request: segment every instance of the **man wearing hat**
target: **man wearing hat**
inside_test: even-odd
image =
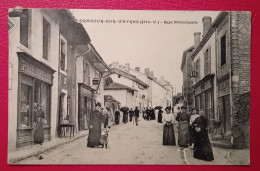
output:
[[[90,119],[88,141],[87,146],[90,147],[99,147],[100,143],[99,142],[101,135],[101,129],[102,117],[102,113],[100,112],[101,104],[102,103],[96,103],[94,112],[92,114],[91,112]]]

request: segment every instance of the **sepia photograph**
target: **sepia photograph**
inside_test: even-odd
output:
[[[8,164],[13,165],[245,165],[250,166],[250,88],[251,34],[251,11],[192,11],[126,10],[64,9],[32,8],[9,8],[8,15],[9,53],[8,92]]]

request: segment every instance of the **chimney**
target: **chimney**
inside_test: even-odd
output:
[[[194,48],[198,47],[198,46],[200,43],[201,33],[199,32],[195,32],[194,35]]]
[[[203,36],[201,37],[204,37],[207,33],[209,30],[211,26],[212,18],[208,16],[204,16],[202,20],[203,24]]]
[[[164,76],[161,76],[161,80],[164,81]]]
[[[144,70],[144,74],[147,76],[149,76],[149,68],[145,68]]]
[[[129,73],[130,71],[130,63],[126,63],[125,66],[125,71]]]
[[[135,67],[135,71],[136,71],[140,72],[140,67]]]
[[[149,73],[149,76],[152,78],[154,78],[154,71],[151,70]]]

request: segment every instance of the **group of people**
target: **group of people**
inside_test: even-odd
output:
[[[148,108],[147,106],[146,108],[144,107],[142,111],[143,116],[144,120],[151,121],[151,120],[155,120],[156,118],[155,114],[155,110],[151,107]]]
[[[109,133],[108,129],[114,124],[118,125],[119,123],[120,117],[120,113],[118,109],[117,111],[116,109],[114,117],[113,115],[110,108],[106,107],[105,109],[101,108],[101,104],[97,103],[95,106],[95,111],[90,114],[89,131],[87,147],[97,147],[102,148],[107,145],[108,131]],[[137,106],[134,110],[130,109],[129,111],[125,110],[123,112],[123,123],[127,123],[128,121],[128,113],[130,118],[130,122],[135,122],[135,125],[138,126],[139,114],[139,110]]]
[[[190,146],[194,147],[193,148],[193,156],[198,159],[207,160],[205,161],[210,161],[214,160],[214,158],[208,134],[208,120],[203,114],[202,110],[199,111],[198,109],[194,108],[192,110],[192,115],[191,115],[186,111],[186,107],[182,105],[181,110],[181,112],[177,113],[176,119],[171,113],[170,115],[170,109],[169,107],[165,108],[166,114],[163,118],[164,125],[163,132],[163,145],[169,145],[176,146],[176,143],[174,130],[173,123],[178,120],[178,146],[181,147],[186,148]]]
[[[105,142],[107,143],[106,139],[104,142],[104,138],[108,138],[102,136],[105,130],[106,132],[107,131],[109,116],[108,117],[109,112],[109,108],[106,108],[107,112],[106,110],[105,112],[101,110],[101,104],[99,103],[98,102],[95,106],[95,110],[90,114],[89,129],[88,141],[87,146],[90,147],[94,148],[95,147],[99,147],[97,148],[103,147]],[[107,145],[106,143],[105,145]]]

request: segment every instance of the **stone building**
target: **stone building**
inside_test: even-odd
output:
[[[194,49],[191,55],[193,62],[193,71],[190,73],[193,78],[193,84],[195,104],[196,107],[203,110],[204,114],[214,123],[216,123],[215,126],[219,125],[223,133],[227,135],[231,132],[231,128],[236,125],[244,125],[249,123],[249,106],[250,84],[250,50],[251,28],[251,14],[248,12],[239,12],[234,11],[230,12],[221,12],[212,23],[210,17],[203,17],[203,35],[201,41],[195,41]],[[248,105],[245,105],[241,110],[241,102]],[[198,46],[195,42],[199,42]]]
[[[10,19],[15,23],[15,27],[9,34],[9,104],[8,108],[9,112],[9,118],[8,139],[8,151],[10,152],[23,147],[34,145],[33,134],[34,125],[37,118],[36,106],[41,106],[44,116],[43,122],[44,124],[44,142],[49,141],[60,136],[60,125],[64,123],[71,124],[76,127],[76,132],[84,127],[81,123],[80,117],[83,112],[81,110],[84,103],[90,105],[87,109],[91,110],[92,105],[103,96],[103,86],[101,77],[103,72],[109,70],[109,68],[98,54],[94,47],[90,42],[90,38],[82,25],[77,23],[70,11],[62,9],[10,9],[9,14]],[[84,67],[83,63],[89,63],[89,68]],[[85,93],[91,99],[84,98]],[[84,107],[84,112],[87,111]]]

